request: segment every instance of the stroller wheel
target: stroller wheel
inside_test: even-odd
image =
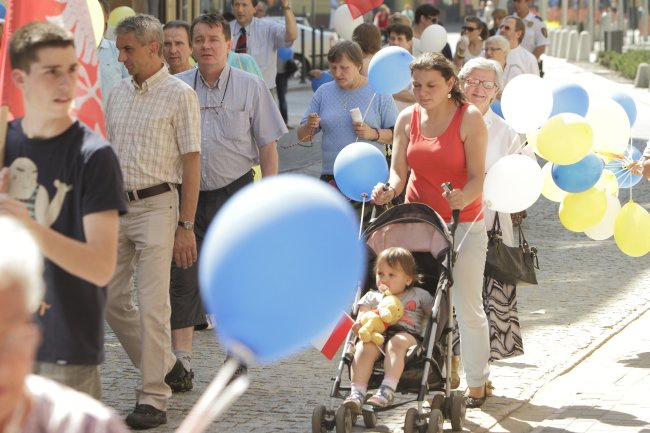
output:
[[[427,419],[420,416],[417,409],[413,408],[409,408],[406,413],[405,417],[404,428],[404,433],[417,433],[424,432],[427,428]]]
[[[442,412],[438,409],[432,409],[429,416],[429,421],[427,431],[427,433],[443,433],[443,429],[444,419]]]
[[[350,408],[342,404],[337,410],[335,420],[336,433],[351,433],[353,423],[352,420],[353,416]]]
[[[325,433],[330,430],[332,426],[328,425],[327,416],[327,411],[326,406],[322,405],[317,405],[312,414],[312,433]]]
[[[365,428],[373,428],[376,426],[377,422],[377,416],[375,412],[371,411],[363,410],[362,413]]]
[[[460,393],[453,393],[448,400],[449,404],[448,406],[449,410],[449,419],[451,420],[452,430],[455,431],[462,431],[464,426],[465,416],[466,409],[464,396]]]

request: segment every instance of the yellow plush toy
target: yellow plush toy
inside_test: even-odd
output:
[[[402,316],[404,312],[403,306],[399,298],[391,294],[389,290],[384,290],[384,296],[375,310],[368,311],[360,314],[358,321],[362,324],[358,331],[358,335],[361,341],[366,342],[372,341],[380,347],[384,342],[384,338],[383,334],[388,327],[397,323]]]

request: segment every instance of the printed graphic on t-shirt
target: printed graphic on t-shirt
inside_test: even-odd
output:
[[[416,328],[416,325],[412,317],[406,312],[408,311],[415,312],[417,307],[415,300],[408,300],[404,305],[404,313],[398,322],[400,322],[410,327]]]
[[[10,166],[10,182],[9,195],[14,198],[26,204],[31,217],[44,226],[49,227],[55,222],[59,215],[66,195],[73,187],[64,183],[57,179],[54,180],[54,185],[56,192],[52,200],[49,200],[49,195],[46,188],[42,185],[38,184],[38,168],[31,159],[24,157],[19,157],[14,160]]]

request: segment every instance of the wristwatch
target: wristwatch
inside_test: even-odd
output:
[[[189,231],[193,230],[194,226],[194,223],[191,221],[179,221],[178,224],[178,226],[183,228],[184,229]]]
[[[286,5],[288,6],[282,6],[282,10],[284,11],[289,10],[291,9],[291,5],[289,4]]]

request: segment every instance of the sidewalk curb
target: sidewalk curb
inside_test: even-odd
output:
[[[610,328],[612,331],[599,340],[593,342],[583,350],[579,352],[562,365],[558,366],[546,376],[539,380],[530,394],[519,401],[510,405],[505,413],[499,415],[491,425],[486,429],[481,428],[481,431],[489,432],[503,421],[507,419],[514,413],[530,402],[544,386],[552,382],[558,378],[570,372],[586,359],[616,336],[622,332],[631,324],[650,311],[650,303],[646,303],[635,311],[634,315],[620,321]],[[539,433],[544,427],[540,426],[535,428],[529,433]]]

